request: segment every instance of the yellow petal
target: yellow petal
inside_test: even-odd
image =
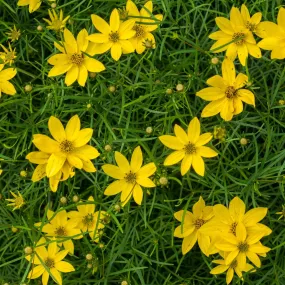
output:
[[[176,136],[180,141],[183,145],[187,144],[189,143],[189,139],[188,136],[184,130],[185,129],[182,129],[179,125],[175,124],[174,128],[174,132]]]
[[[127,173],[131,171],[130,165],[128,161],[125,156],[121,154],[122,153],[116,151],[115,154],[115,159],[117,164],[123,173]]]
[[[241,222],[244,217],[245,211],[245,204],[239,197],[235,197],[230,201],[229,208],[229,212],[232,218],[237,222]]]
[[[226,101],[226,99],[224,98],[221,99],[213,101],[210,103],[204,108],[202,112],[201,117],[210,117],[215,115],[221,112],[222,109]]]
[[[271,249],[267,247],[260,244],[261,245],[257,244],[253,244],[255,245],[250,245],[249,251],[252,252],[259,254],[261,254],[269,252]]]
[[[8,68],[6,69],[1,71],[0,74],[1,78],[1,82],[10,80],[11,79],[17,74],[17,70],[14,68]]]
[[[199,147],[206,144],[211,140],[213,136],[212,133],[205,133],[201,135],[200,135],[198,139],[195,144],[196,147]]]
[[[82,65],[79,67],[79,71],[77,80],[79,85],[83,87],[85,86],[88,76],[88,72],[86,67],[84,66],[86,65]]]
[[[65,129],[66,135],[66,137],[68,141],[74,141],[79,136],[80,126],[80,120],[78,116],[79,115],[74,115],[68,122]]]
[[[32,268],[27,277],[30,279],[35,279],[42,275],[45,270],[45,268],[41,265],[39,265],[37,266],[33,268]]]
[[[69,64],[65,64],[61,65],[61,64],[56,65],[49,71],[48,76],[48,77],[52,77],[60,75],[66,73],[72,66],[72,64],[68,63]]]
[[[64,248],[72,255],[74,254],[74,245],[72,240],[66,240],[68,241],[64,241],[63,244]],[[55,264],[56,269],[57,269],[62,272],[66,272],[62,270],[59,270],[58,265],[57,267],[58,263]],[[80,232],[81,231],[77,232],[80,233]],[[69,270],[68,272],[70,272]],[[70,230],[69,231],[70,233]]]
[[[192,162],[193,168],[198,175],[203,176],[204,176],[205,169],[205,165],[203,160],[201,156],[197,155],[193,155],[193,160]]]
[[[243,218],[243,223],[244,223],[246,227],[254,226],[255,224],[259,222],[266,216],[268,210],[267,208],[257,207],[259,208],[252,209],[245,213],[244,217]]]
[[[234,31],[232,27],[231,22],[227,19],[223,17],[217,17],[215,20],[218,27],[225,33],[229,35],[233,35]]]
[[[111,55],[114,60],[117,61],[119,60],[122,54],[122,48],[120,44],[118,43],[116,43],[112,45],[111,50]]]
[[[245,75],[241,73],[239,73],[238,76],[237,76],[233,86],[234,86],[235,89],[239,89],[246,85],[248,81],[248,76]]]
[[[238,45],[237,51],[239,60],[240,60],[240,62],[244,67],[246,64],[246,63],[248,56],[248,50],[246,44],[241,44],[243,45]]]
[[[281,47],[275,47],[272,51],[271,55],[271,59],[284,59],[285,57],[285,46]],[[8,94],[7,91],[6,93]]]
[[[143,167],[139,169],[140,170],[136,173],[137,177],[148,177],[154,174],[155,173],[157,168],[156,167],[154,163],[149,163],[143,166]]]
[[[96,169],[93,164],[90,160],[82,160],[83,164],[83,165],[82,169],[86,171],[87,172],[96,172]]]
[[[245,89],[241,89],[239,90],[238,91],[238,95],[241,100],[246,103],[251,105],[255,106],[255,99],[254,94],[250,91]]]
[[[193,213],[196,219],[201,219],[203,215],[203,211],[205,207],[205,202],[201,196],[200,196],[198,201],[194,204],[192,210],[193,208]]]
[[[53,237],[53,240],[49,243],[48,248],[48,254],[50,258],[54,258],[58,250],[57,245],[57,243],[55,239]]]
[[[120,44],[122,48],[122,52],[125,54],[127,54],[131,53],[135,51],[135,49],[133,45],[130,40],[120,40]]]
[[[66,136],[64,128],[60,120],[57,118],[53,116],[51,116],[48,122],[48,124],[49,130],[54,139],[58,141],[58,142],[62,142],[62,141],[66,140]]]
[[[238,240],[242,242],[244,242],[246,240],[247,234],[246,229],[243,223],[239,222],[238,223],[238,224],[236,228],[236,235]],[[231,215],[233,212],[234,211],[230,211]]]
[[[61,171],[57,171],[59,172],[53,176],[49,178],[49,182],[50,188],[52,192],[56,192],[58,188],[58,185],[60,181],[62,172]]]
[[[218,265],[218,266],[214,268],[209,272],[212,274],[217,275],[215,274],[220,274],[226,271],[229,267],[230,266],[222,265]]]
[[[100,17],[94,14],[92,14],[91,17],[92,22],[96,29],[102,33],[105,34],[109,34],[111,31],[110,27],[107,22]]]
[[[250,14],[248,10],[248,9],[245,4],[242,4],[241,9],[241,14],[243,18],[245,24],[247,21],[250,21]]]
[[[64,39],[68,46],[69,51],[67,52],[71,53],[75,53],[79,52],[78,49],[77,43],[72,33],[66,28],[64,30]]]
[[[174,213],[174,217],[180,222],[182,222],[183,218],[184,220],[184,224],[187,223],[192,224],[193,222],[194,217],[192,213],[188,211],[181,210],[179,211]]]
[[[140,185],[139,184],[135,184],[135,186],[133,190],[133,195],[135,202],[139,205],[141,205],[143,197],[143,191]]]
[[[139,11],[137,7],[134,3],[133,1],[129,0],[128,0],[126,6],[126,11],[127,11],[129,16],[140,16],[140,15]]]
[[[179,151],[174,151],[174,152],[167,156],[164,162],[164,165],[167,166],[173,165],[179,162],[183,159],[185,155],[185,151],[183,150],[177,150]]]
[[[62,285],[62,280],[61,275],[57,269],[55,268],[51,268],[50,270],[52,279],[57,283],[57,284]]]
[[[84,145],[84,146],[76,148],[73,150],[73,154],[74,154],[78,157],[83,160],[89,160],[97,158],[100,154],[97,149],[92,146],[88,145]]]
[[[151,16],[153,9],[153,5],[152,1],[149,1],[145,3],[145,4],[140,11],[140,13],[141,17],[145,17],[149,18]]]
[[[69,55],[63,54],[57,54],[52,56],[48,59],[48,63],[52,65],[66,65],[70,64],[70,60],[68,56]]]
[[[126,182],[125,181],[117,180],[112,183],[105,189],[104,194],[105,195],[109,195],[107,196],[114,195],[115,195],[119,193],[125,188],[126,184]]]
[[[39,181],[40,180],[46,176],[46,165],[48,164],[42,164],[38,165],[35,169],[32,177],[32,181],[35,182]]]
[[[88,46],[88,42],[89,42],[87,38],[88,37],[88,33],[86,29],[82,29],[78,34],[77,36],[77,40],[78,52],[81,51],[85,52]]]
[[[260,12],[256,12],[258,13],[255,13],[252,17],[250,22],[256,25],[258,25],[260,22],[262,17],[262,13]]]
[[[39,164],[46,164],[48,160],[48,159],[50,156],[51,155],[43,152],[37,151],[36,152],[32,152],[27,155],[26,158],[27,159],[32,163]]]
[[[74,166],[75,168],[82,169],[83,167],[83,163],[81,159],[74,155],[70,154],[68,154],[67,157],[67,159],[70,165]]]
[[[208,79],[206,83],[211,86],[224,90],[225,90],[227,86],[226,83],[223,78],[219,75],[216,75]]]
[[[184,145],[177,137],[168,135],[162,135],[164,136],[160,136],[159,139],[164,145],[171,149],[178,150],[182,150],[184,147]]]
[[[237,55],[237,47],[236,43],[231,43],[230,45],[229,43],[226,53],[226,57],[232,61],[234,61],[236,59]]]
[[[278,25],[285,31],[285,9],[282,7],[280,7],[278,15],[277,20]]]
[[[210,49],[212,52],[217,53],[227,50],[230,45],[230,42],[233,40],[230,38],[225,38],[217,40],[217,42],[212,45]]]
[[[57,154],[53,153],[48,160],[48,161],[46,169],[47,177],[51,177],[58,173],[63,166],[66,160],[66,155],[61,154]]]
[[[132,172],[135,173],[141,168],[143,161],[143,157],[142,152],[140,146],[137,146],[133,152],[131,159],[130,167]],[[119,179],[121,179],[120,177]]]
[[[228,86],[233,86],[236,78],[235,66],[234,65],[232,60],[225,58],[222,64],[222,70],[223,78],[227,83]]]
[[[181,175],[183,176],[188,172],[191,167],[192,162],[193,158],[193,156],[191,155],[185,155],[185,156],[182,161],[181,166]]]
[[[81,147],[85,145],[91,140],[93,133],[93,129],[89,128],[86,128],[79,131],[77,137],[73,142],[74,147],[77,147],[75,148]]]
[[[217,31],[215,32],[210,34],[209,37],[209,38],[214,40],[218,40],[226,38],[230,38],[228,37],[230,36],[222,31]]]
[[[87,40],[91,41],[91,42],[100,44],[101,43],[108,43],[109,41],[109,36],[110,35],[106,34],[95,33],[90,35],[87,38]]]
[[[194,231],[192,234],[184,238],[182,244],[182,254],[184,255],[192,249],[196,242],[198,237],[197,236],[197,231]]]
[[[87,55],[84,59],[84,63],[83,63],[87,69],[88,71],[93,72],[97,72],[97,73],[102,71],[105,70],[105,66],[99,61],[90,57],[87,57]]]
[[[208,251],[210,244],[210,237],[202,234],[199,231],[198,233],[198,244],[202,252],[207,256],[209,256]]]
[[[194,117],[190,122],[188,128],[188,138],[191,142],[195,144],[198,139],[200,135],[200,123],[197,117]]]
[[[136,182],[140,185],[144,187],[156,187],[155,183],[150,179],[146,177],[137,177],[136,180]]]
[[[260,46],[255,45],[257,44],[246,43],[247,49],[248,49],[248,53],[252,56],[256,58],[261,58],[262,54],[261,56],[261,51],[259,47]]]
[[[135,31],[133,30],[132,29],[135,24],[135,20],[134,19],[130,19],[126,21],[122,22],[119,28],[119,32],[121,36],[120,35],[120,39],[128,39],[132,37],[131,35],[135,36]],[[127,35],[127,34],[131,36],[129,38]],[[132,32],[131,34],[128,32]]]
[[[237,26],[242,26],[244,25],[244,21],[243,20],[240,12],[238,8],[234,7],[233,6],[230,12],[230,21],[232,25]]]
[[[106,164],[102,166],[103,171],[108,175],[113,178],[118,179],[124,179],[125,174],[122,171],[118,166],[113,165],[109,164]]]
[[[124,206],[125,206],[132,196],[133,190],[135,186],[135,184],[132,184],[128,183],[125,188],[122,189],[124,190],[122,190],[120,199],[123,207]]]
[[[56,263],[60,261],[65,258],[65,257],[68,253],[68,250],[64,250],[57,252],[54,258],[55,263]]]
[[[218,153],[212,149],[208,147],[202,146],[196,148],[197,154],[202,157],[210,158],[214,157],[218,155]]]
[[[74,267],[69,263],[64,261],[60,261],[56,263],[55,262],[55,267],[58,271],[68,273],[66,272],[70,272],[75,271]]]
[[[33,142],[36,147],[40,150],[47,153],[51,153],[58,152],[60,151],[59,147],[59,143],[53,140],[47,136],[45,135],[37,134],[33,136]]]
[[[68,86],[72,85],[77,79],[78,77],[79,71],[79,67],[77,65],[73,65],[67,72],[65,79],[65,84]]]
[[[113,32],[115,32],[119,30],[120,22],[120,18],[118,10],[115,8],[112,12],[110,18],[110,27]]]
[[[248,251],[246,254],[246,255],[251,262],[257,267],[260,268],[261,266],[261,262],[257,254],[253,252]]]
[[[234,274],[234,270],[231,268],[229,268],[226,275],[226,283],[229,284],[230,284],[233,278]]]

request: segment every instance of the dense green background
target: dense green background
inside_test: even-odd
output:
[[[244,1],[226,1],[154,0],[154,14],[161,13],[165,15],[164,22],[155,34],[157,41],[157,49],[142,55],[134,54],[122,57],[119,62],[114,62],[108,53],[98,57],[108,68],[94,79],[89,79],[85,89],[75,84],[69,88],[64,85],[64,75],[53,79],[46,77],[50,68],[46,59],[56,52],[53,46],[54,32],[36,30],[39,24],[45,25],[41,18],[47,17],[48,4],[44,3],[40,9],[29,15],[27,7],[17,8],[15,0],[0,0],[0,38],[2,44],[7,45],[6,31],[15,24],[21,31],[21,38],[13,44],[17,51],[16,66],[19,72],[13,81],[18,93],[14,96],[1,95],[0,104],[0,157],[4,159],[1,164],[4,171],[0,178],[0,193],[7,199],[10,191],[21,191],[27,203],[20,211],[11,212],[3,198],[0,203],[0,283],[19,284],[25,281],[28,263],[24,258],[23,248],[37,240],[38,234],[32,225],[43,218],[45,205],[52,204],[53,211],[60,207],[59,200],[63,195],[69,198],[68,209],[75,209],[71,198],[76,193],[84,200],[93,195],[99,208],[107,211],[113,216],[101,241],[106,245],[103,250],[86,238],[75,242],[75,256],[66,258],[76,267],[76,272],[64,274],[63,284],[119,284],[123,279],[132,284],[184,284],[193,285],[225,284],[225,275],[213,276],[209,273],[212,259],[202,255],[197,246],[183,258],[181,251],[181,239],[173,238],[173,230],[178,224],[173,217],[173,213],[188,205],[190,210],[201,194],[209,206],[218,203],[226,204],[236,195],[245,201],[248,209],[259,206],[269,208],[269,213],[263,222],[273,229],[273,234],[263,240],[265,245],[273,248],[257,272],[246,276],[244,283],[235,277],[233,284],[277,284],[284,285],[284,219],[279,220],[275,213],[281,210],[284,199],[284,185],[283,178],[285,153],[284,146],[285,108],[277,104],[285,95],[285,74],[284,61],[271,61],[268,52],[263,52],[263,59],[250,58],[246,69],[237,63],[236,70],[249,74],[252,83],[251,90],[256,94],[256,108],[246,106],[245,111],[230,122],[224,122],[217,116],[201,120],[203,132],[212,132],[215,126],[226,127],[227,134],[225,142],[211,141],[219,153],[218,158],[206,159],[206,177],[199,177],[192,171],[181,178],[179,165],[167,168],[163,167],[164,158],[170,153],[156,138],[160,135],[173,133],[174,122],[186,127],[193,116],[199,116],[206,102],[195,96],[196,92],[206,86],[205,82],[210,76],[221,73],[221,65],[213,66],[209,49],[213,42],[207,36],[216,29],[215,16],[228,16],[232,5],[240,6]],[[65,124],[73,114],[79,114],[83,126],[95,128],[92,143],[103,154],[94,162],[99,171],[93,174],[76,171],[76,177],[60,185],[57,193],[49,192],[47,179],[35,184],[30,181],[34,166],[25,160],[26,154],[33,150],[32,135],[36,133],[48,134],[47,123],[49,117],[56,114]],[[102,192],[112,180],[103,173],[100,166],[106,162],[114,163],[114,151],[107,153],[103,148],[106,144],[130,157],[133,149],[139,144],[143,150],[145,162],[154,161],[158,168],[156,179],[166,175],[170,181],[168,187],[158,187],[150,190],[150,196],[145,193],[142,207],[137,206],[133,200],[119,213],[114,212],[114,206],[120,196],[105,197]],[[57,7],[63,9],[65,15],[70,15],[74,23],[66,26],[76,34],[83,28],[95,32],[89,15],[96,13],[108,20],[110,12],[116,7],[123,7],[126,1],[96,0],[60,0]],[[255,12],[262,11],[264,20],[276,21],[278,7],[283,1],[258,1],[247,1],[248,10]],[[90,252],[98,257],[99,269],[93,276],[91,270],[86,268],[85,255]],[[185,85],[185,92],[166,95],[166,88],[174,88],[179,82]],[[241,146],[239,141],[243,136],[249,140],[248,146]],[[27,83],[33,86],[32,92],[26,93],[23,88]],[[28,178],[20,177],[19,172],[24,169],[28,171]],[[152,125],[154,132],[147,136],[145,128]],[[115,93],[108,92],[109,85],[115,85],[117,89]],[[11,232],[11,224],[21,230],[15,234]],[[92,104],[92,109],[86,110],[87,103]],[[134,1],[141,6],[145,1]],[[39,284],[37,279],[29,284]],[[218,54],[219,59],[223,60],[223,54]]]

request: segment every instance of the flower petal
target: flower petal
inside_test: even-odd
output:
[[[135,201],[138,205],[141,205],[143,197],[143,191],[140,185],[136,183],[134,188],[133,191],[133,197]]]
[[[88,76],[88,72],[86,67],[84,66],[86,65],[81,65],[79,68],[78,76],[77,80],[79,85],[83,87],[85,86]]]
[[[225,58],[222,64],[222,70],[223,78],[227,83],[228,86],[233,86],[235,81],[236,77],[235,67],[233,61],[230,61],[232,60]]]
[[[76,168],[81,169],[83,168],[83,163],[81,159],[74,155],[70,154],[68,154],[67,157],[68,163]]]
[[[116,43],[112,45],[111,50],[111,55],[114,60],[117,61],[119,60],[122,54],[122,46],[118,43]]]
[[[128,161],[124,155],[119,152],[116,151],[115,154],[115,159],[117,164],[123,173],[127,173],[131,171],[130,165]]]
[[[38,265],[38,266],[33,267],[29,273],[27,277],[30,279],[35,279],[42,275],[44,273],[45,269],[42,265]]]
[[[62,285],[62,280],[61,275],[57,269],[55,268],[51,268],[50,270],[52,279],[57,283],[57,284]]]
[[[74,267],[69,263],[64,261],[60,261],[56,263],[55,262],[55,267],[58,271],[68,273],[66,272],[70,272],[75,271]]]
[[[221,98],[221,99],[210,102],[203,110],[201,116],[202,117],[210,117],[215,115],[221,112],[222,109],[226,101],[226,98]]]
[[[150,179],[146,177],[137,177],[136,180],[137,184],[138,184],[144,187],[156,187],[155,183]]]
[[[171,149],[178,150],[182,150],[184,147],[183,143],[181,143],[181,142],[177,137],[168,135],[162,135],[164,136],[160,136],[159,139],[164,145]]]
[[[174,151],[174,152],[167,156],[164,162],[164,165],[167,166],[173,165],[179,162],[183,159],[185,155],[185,151],[183,150],[177,150],[179,151]]]
[[[257,254],[253,252],[247,251],[246,255],[251,262],[257,267],[259,268],[261,267],[261,263],[260,259]]]
[[[109,34],[111,31],[110,27],[106,21],[100,17],[94,14],[92,14],[91,17],[92,22],[96,29],[102,33],[105,34]]]
[[[248,82],[248,76],[245,75],[241,73],[239,73],[235,80],[234,85],[233,85],[235,89],[239,89],[246,85]]]
[[[212,149],[208,147],[202,146],[196,148],[196,151],[199,156],[209,158],[214,157],[218,155],[218,153]]]
[[[120,22],[120,18],[118,10],[115,7],[112,12],[110,18],[110,27],[113,32],[115,32],[119,30]]]
[[[118,180],[113,182],[105,189],[104,194],[105,195],[109,196],[118,194],[119,193],[125,188],[126,184],[127,183],[123,180]]]
[[[259,208],[252,209],[245,213],[244,217],[243,218],[243,223],[244,223],[246,227],[254,226],[255,224],[259,222],[266,216],[268,210],[267,208],[257,207]]]
[[[48,127],[51,134],[56,141],[61,142],[65,140],[66,140],[66,136],[64,128],[60,120],[57,118],[53,116],[51,116],[48,122]]]
[[[230,266],[222,265],[218,265],[218,266],[214,268],[209,272],[212,274],[216,274],[214,275],[219,274],[220,274],[226,271],[229,267]]]
[[[89,128],[85,128],[85,129],[80,130],[77,137],[73,142],[74,147],[77,148],[81,147],[85,145],[91,140],[93,133],[93,129]]]
[[[86,29],[82,29],[78,34],[77,36],[77,40],[78,52],[80,51],[84,51],[83,52],[87,49],[88,45],[88,41],[89,42],[87,38],[88,37],[88,33]]]
[[[201,135],[200,135],[198,139],[195,144],[196,147],[199,147],[206,144],[211,140],[213,136],[212,133],[205,133]]]
[[[190,122],[188,128],[188,136],[189,140],[195,144],[198,139],[200,135],[200,123],[197,117],[194,117]]]
[[[46,168],[47,164],[41,164],[37,166],[34,171],[31,179],[34,182],[36,182],[40,180],[45,177],[46,177]]]
[[[121,197],[120,199],[123,207],[124,206],[125,206],[130,199],[131,199],[133,192],[133,190],[135,186],[135,184],[133,184],[127,183],[126,187],[124,188],[123,189],[121,193]]]
[[[179,126],[180,125],[175,124],[174,128],[174,132],[176,136],[180,141],[183,145],[187,144],[189,143],[189,139],[188,136],[184,130],[184,129]],[[195,134],[194,135],[195,137]]]
[[[100,72],[106,69],[104,65],[99,61],[93,58],[86,56],[85,56],[83,64],[84,64],[88,71],[93,72]]]
[[[102,166],[103,171],[108,175],[113,178],[118,179],[124,179],[125,174],[124,173],[119,167],[111,164],[106,164]]]
[[[250,91],[246,89],[239,89],[238,91],[238,95],[241,100],[246,103],[251,105],[255,106],[255,98],[254,94]]]
[[[218,27],[225,33],[229,35],[233,35],[234,31],[232,27],[231,22],[227,19],[223,17],[217,17],[215,20]]]
[[[80,120],[78,116],[79,115],[74,115],[68,122],[65,129],[66,135],[67,140],[72,141],[73,141],[79,136],[80,126]]]
[[[195,154],[194,156],[193,154],[193,157],[192,164],[195,171],[198,175],[203,176],[204,176],[205,170],[205,165],[203,160],[201,156]]]
[[[64,40],[65,42],[68,46],[68,53],[72,54],[73,53],[77,53],[78,51],[77,41],[75,39],[72,33],[66,28],[64,30]],[[67,50],[67,47],[66,48]]]
[[[131,161],[130,165],[131,169],[132,172],[135,173],[141,168],[143,161],[143,157],[142,152],[140,146],[139,146],[137,147],[136,147],[132,154]]]
[[[65,84],[68,86],[72,85],[77,79],[78,77],[79,71],[79,67],[77,65],[73,65],[67,72],[65,79]]]
[[[182,161],[181,166],[181,175],[183,176],[188,172],[191,167],[193,159],[193,155],[185,155]]]
[[[34,151],[36,152],[32,152],[27,155],[26,158],[27,159],[32,163],[39,164],[46,164],[48,161],[49,156],[50,158],[50,154],[45,153],[40,151]]]
[[[49,178],[55,175],[60,171],[64,164],[66,160],[66,155],[53,153],[48,160],[47,166],[46,169],[46,173]]]
[[[149,163],[145,165],[141,168],[140,168],[138,172],[136,173],[137,177],[148,177],[152,175],[156,172],[156,168],[157,169],[155,164],[153,163]]]
[[[242,222],[243,216],[244,218],[245,210],[245,203],[238,197],[236,197],[232,199],[229,204],[229,212],[232,218],[237,222]]]
[[[193,233],[183,239],[182,246],[182,254],[184,255],[191,250],[197,241],[198,237],[198,235],[196,229]]]

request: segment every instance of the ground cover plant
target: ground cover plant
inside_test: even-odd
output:
[[[23,0],[16,1],[0,0],[0,242],[0,285],[49,284],[143,284],[147,285],[162,284],[192,285],[213,284],[285,284],[284,266],[284,188],[285,28],[285,10],[283,1],[197,1],[168,0],[138,1],[61,0],[55,1]]]

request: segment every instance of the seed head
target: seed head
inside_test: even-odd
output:
[[[91,260],[93,259],[92,253],[91,255],[90,253],[86,255],[86,260],[90,261]]]
[[[165,177],[160,177],[159,182],[161,185],[166,186],[168,183],[168,179]]]
[[[32,86],[28,84],[28,86],[27,84],[24,88],[26,92],[30,92],[32,90]]]
[[[215,57],[211,59],[211,63],[214,65],[218,64],[219,63],[219,59],[216,57]]]
[[[75,195],[74,195],[72,199],[73,202],[76,203],[79,201],[79,196]]]
[[[27,171],[23,170],[20,172],[20,176],[23,177],[27,177]]]
[[[116,91],[116,87],[112,85],[108,87],[109,92],[114,93]]]
[[[111,145],[107,144],[108,145],[105,145],[104,149],[106,150],[104,151],[110,152],[112,149]]]
[[[241,138],[240,140],[240,144],[243,145],[247,145],[248,144],[248,140],[245,138]]]
[[[146,129],[146,133],[149,134],[151,134],[153,132],[153,128],[151,127],[147,127]]]
[[[63,197],[60,198],[60,203],[64,205],[67,204],[67,198],[63,196]]]
[[[180,83],[176,85],[176,89],[178,92],[182,92],[184,89],[184,85]]]
[[[24,251],[26,255],[28,255],[32,254],[33,250],[30,246],[29,246],[25,248]]]

